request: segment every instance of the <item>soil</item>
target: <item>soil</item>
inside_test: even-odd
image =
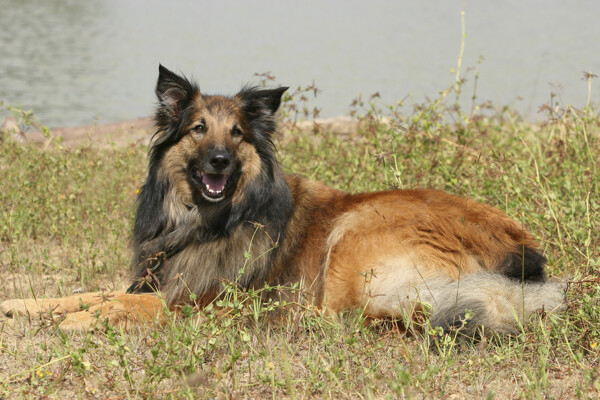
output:
[[[2,125],[4,132],[10,134],[13,139],[21,141],[39,143],[46,146],[59,141],[64,146],[68,148],[88,145],[94,147],[101,148],[122,147],[130,145],[136,145],[141,143],[148,144],[154,131],[152,117],[140,118],[124,121],[106,124],[99,124],[76,127],[70,127],[50,129],[50,137],[46,137],[38,130],[23,130],[18,126],[14,118],[8,117]],[[59,138],[63,138],[61,142]]]
[[[58,143],[67,148],[86,146],[103,149],[115,147],[124,147],[132,145],[148,145],[155,131],[151,117],[139,118],[112,123],[50,129],[50,137],[44,136],[41,132],[41,127],[30,129],[23,129],[13,117],[7,117],[0,126],[0,138],[9,136],[18,141],[38,143],[44,147]],[[296,122],[285,122],[280,125],[280,130],[284,137],[291,131],[311,132],[330,131],[344,137],[351,136],[357,132],[359,125],[359,121],[347,115],[333,118]]]

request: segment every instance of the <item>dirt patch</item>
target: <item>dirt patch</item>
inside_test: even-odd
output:
[[[13,117],[7,117],[0,126],[1,137],[10,137],[16,141],[38,143],[43,146],[49,146],[59,142],[63,147],[72,148],[82,146],[88,146],[101,149],[116,147],[124,147],[132,145],[148,145],[155,131],[152,117],[139,118],[112,123],[50,129],[50,137],[45,137],[40,126],[35,130],[27,129],[19,125]],[[288,121],[280,122],[280,132],[284,138],[292,132],[312,132],[316,133],[327,131],[343,137],[355,135],[358,131],[360,124],[357,119],[347,116],[294,122]]]
[[[23,140],[48,145],[60,138],[63,138],[61,144],[66,147],[90,146],[98,148],[124,147],[129,145],[148,144],[154,131],[152,118],[140,118],[108,124],[100,124],[76,127],[59,128],[50,130],[50,137],[46,137],[39,131],[32,131],[20,133]]]

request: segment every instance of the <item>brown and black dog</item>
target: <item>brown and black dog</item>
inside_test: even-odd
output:
[[[399,190],[351,195],[295,175],[285,175],[278,164],[272,139],[276,126],[274,117],[286,88],[268,89],[245,87],[233,97],[202,95],[195,83],[160,66],[156,92],[159,102],[155,119],[157,129],[150,149],[148,177],[140,193],[133,234],[132,286],[126,291],[111,293],[108,300],[100,293],[89,293],[58,299],[34,300],[12,300],[2,303],[2,311],[10,315],[52,310],[67,316],[61,325],[66,328],[86,328],[100,318],[116,324],[164,320],[163,302],[171,309],[190,302],[203,307],[219,297],[225,280],[245,289],[302,282],[304,294],[331,316],[356,307],[373,317],[400,317],[427,303],[432,325],[447,329],[461,324],[468,310],[473,316],[464,329],[469,333],[481,326],[497,332],[512,332],[516,325],[515,316],[522,319],[539,309],[551,311],[562,307],[564,292],[561,284],[545,281],[544,265],[546,261],[531,234],[499,210],[491,206],[435,190]],[[81,303],[90,306],[80,311]]]

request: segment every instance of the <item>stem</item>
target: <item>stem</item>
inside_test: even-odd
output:
[[[7,377],[6,383],[10,383],[12,380],[21,375],[32,373],[36,371],[44,368],[48,366],[56,363],[62,361],[71,357],[71,355],[69,354],[39,366],[33,368],[13,375],[8,378]]]
[[[591,87],[592,79],[592,75],[590,72],[588,79],[588,94],[585,111],[586,113],[589,112],[589,108],[591,99]]]
[[[463,7],[461,11],[461,29],[462,33],[461,40],[461,45],[459,53],[457,62],[456,79],[456,87],[455,85],[456,93],[456,99],[457,103],[460,92],[460,76],[465,44],[466,35],[465,24],[465,10],[466,0],[463,0]]]

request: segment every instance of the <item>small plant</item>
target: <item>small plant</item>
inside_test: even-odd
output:
[[[288,89],[282,99],[282,104],[278,113],[281,123],[288,125],[292,128],[296,127],[298,122],[302,119],[317,119],[320,115],[320,110],[317,106],[310,107],[310,98],[316,98],[320,92],[314,81],[312,84]],[[265,73],[254,73],[259,80],[261,86],[265,86],[272,84],[276,81],[276,77],[268,72]]]

